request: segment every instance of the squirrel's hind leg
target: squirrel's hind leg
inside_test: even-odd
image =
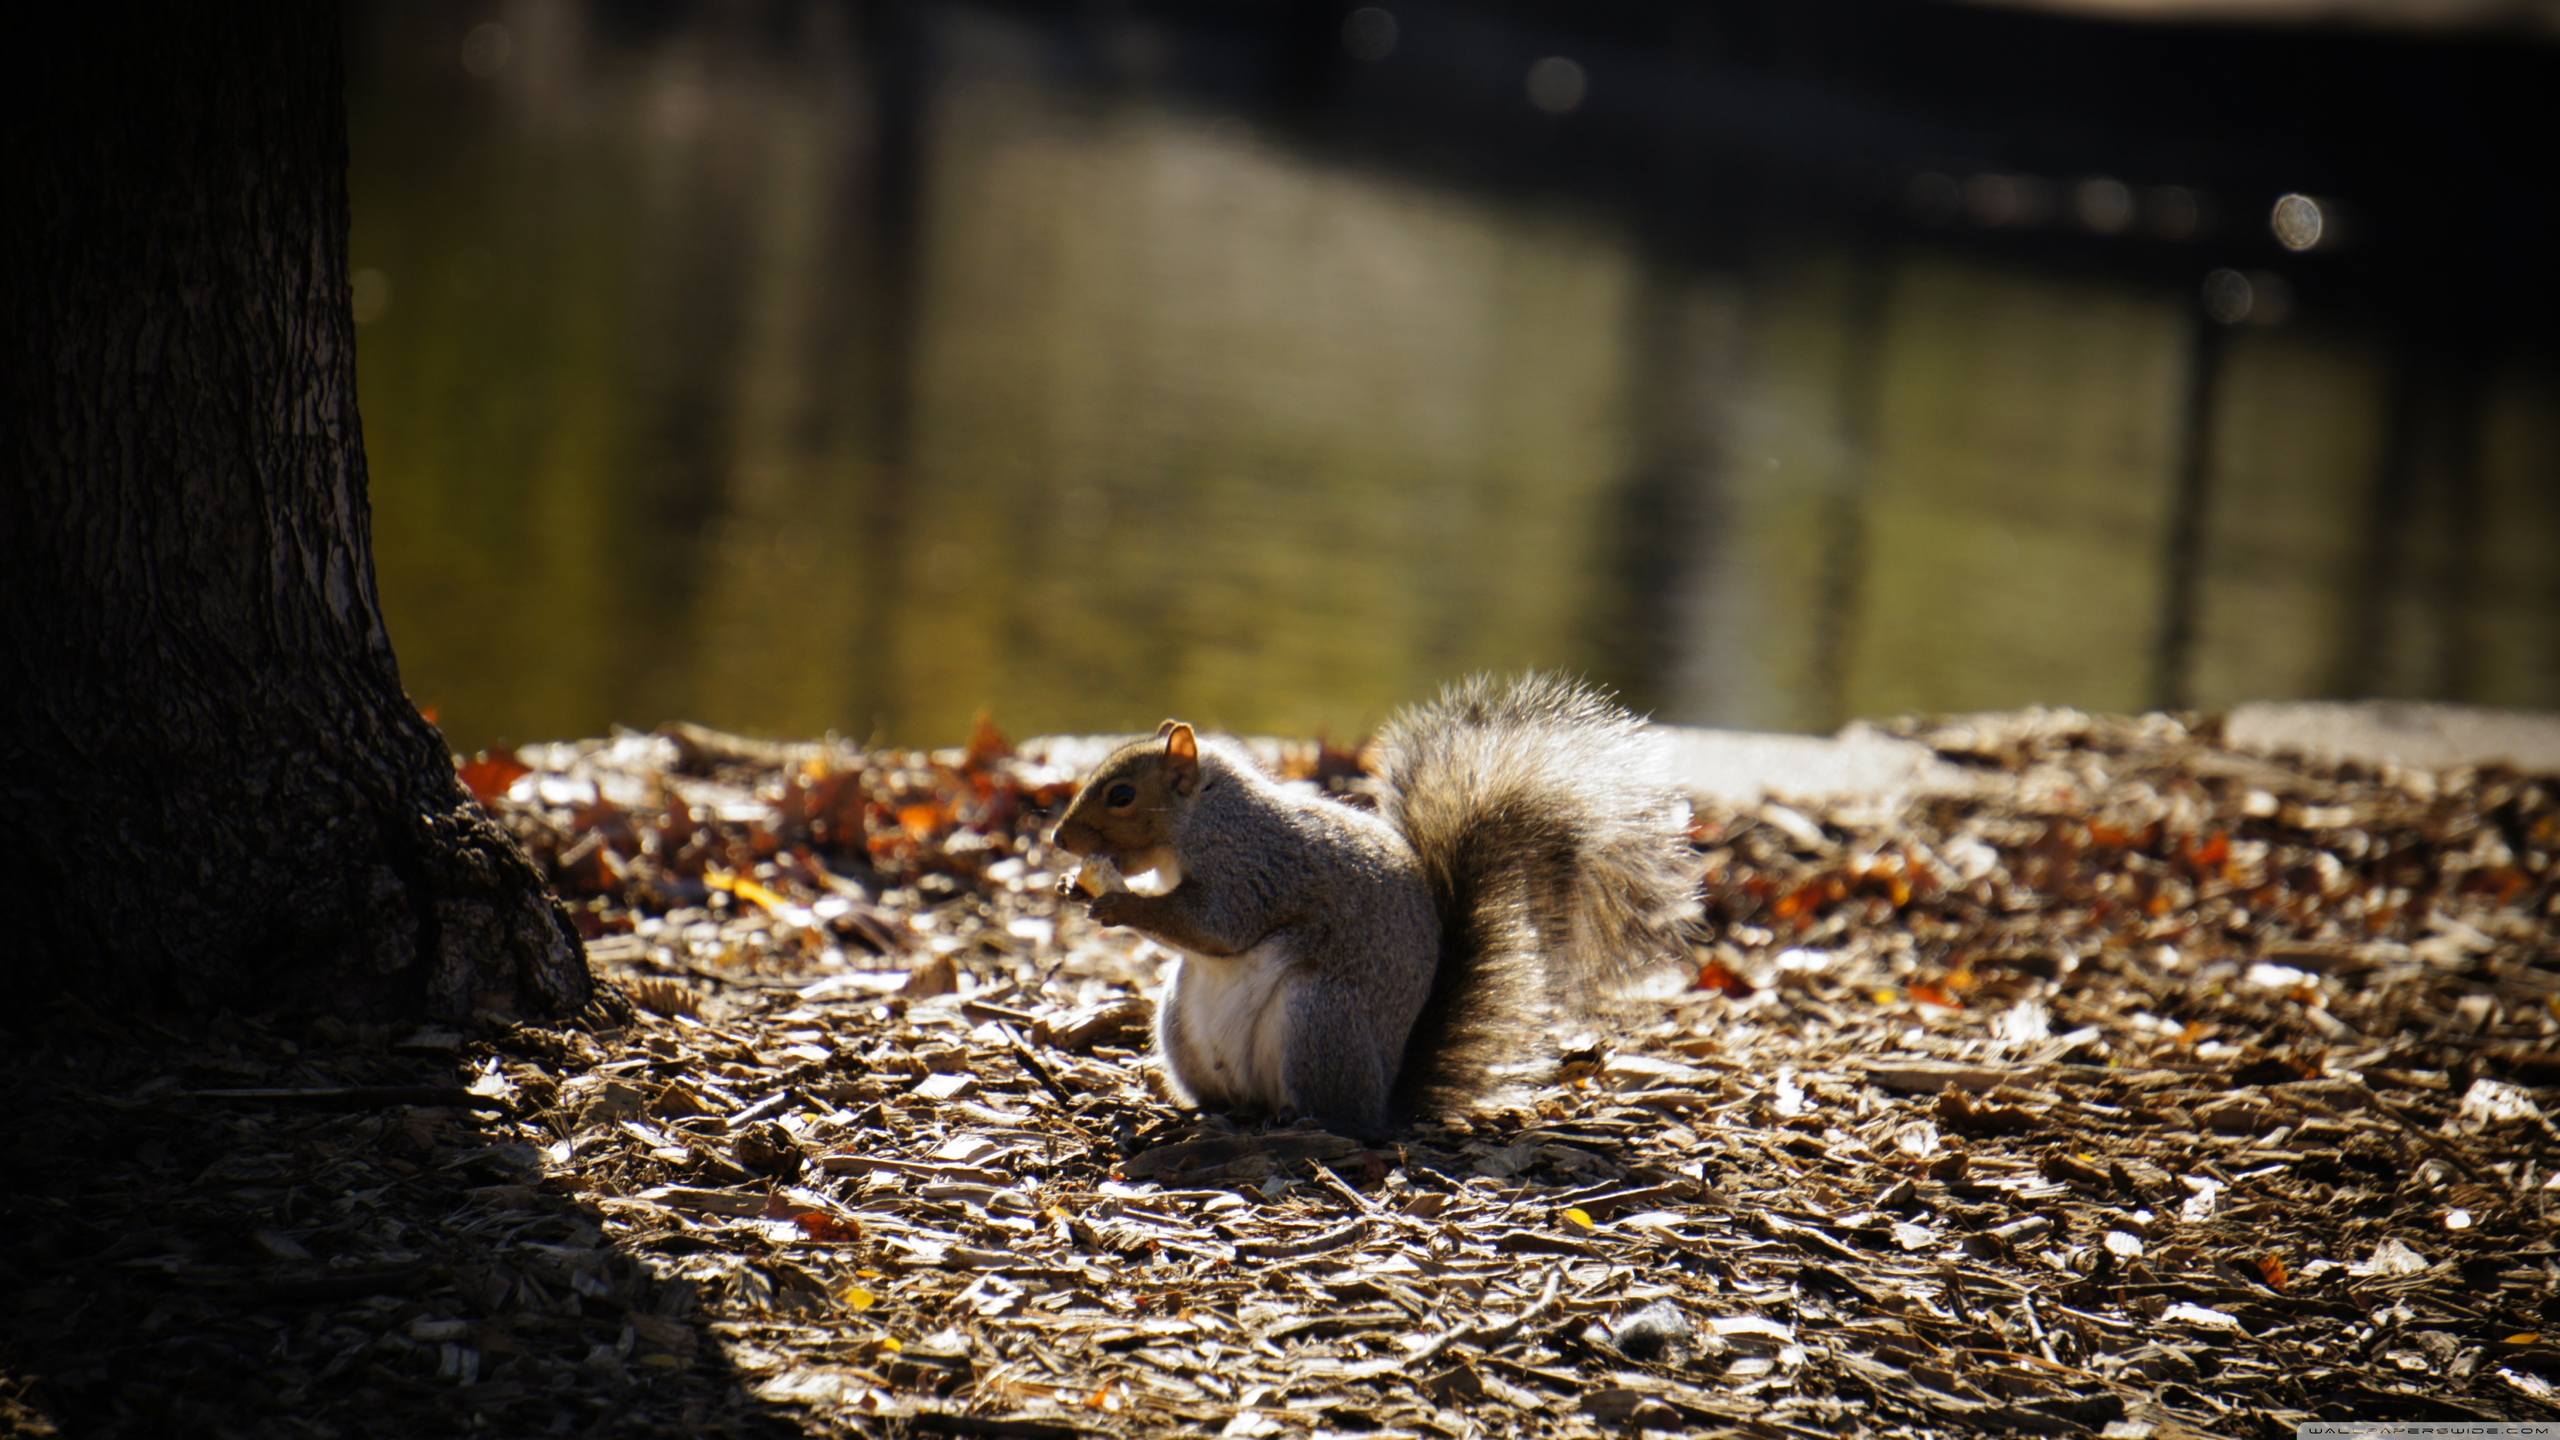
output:
[[[1356,992],[1311,978],[1300,983],[1288,1002],[1286,1047],[1281,1076],[1285,1111],[1315,1119],[1337,1132],[1363,1138],[1383,1135],[1389,1127],[1389,1090],[1394,1074],[1373,1033],[1372,1001]]]

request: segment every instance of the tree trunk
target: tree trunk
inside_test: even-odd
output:
[[[376,593],[352,345],[340,19],[333,5],[238,9],[216,5],[70,7],[72,35],[29,36],[30,24],[64,24],[59,7],[20,7],[10,52],[32,59],[4,133],[11,215],[0,248],[8,292],[6,474],[0,481],[0,869],[20,902],[0,923],[0,1016],[27,1016],[31,999],[67,992],[109,1004],[236,1004],[375,1017],[578,1011],[596,997],[575,933],[527,860],[459,787],[441,738],[405,698]]]

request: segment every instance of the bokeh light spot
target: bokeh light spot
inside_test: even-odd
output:
[[[2084,179],[2075,187],[2073,201],[2075,214],[2085,228],[2096,233],[2109,235],[2120,234],[2130,226],[2134,218],[2135,204],[2132,192],[2125,183],[2109,177],[2099,176]]]
[[[2233,269],[2221,268],[2210,272],[2203,283],[2202,300],[2206,312],[2215,322],[2226,325],[2237,325],[2249,320],[2255,301],[2254,289],[2248,277]]]
[[[1346,52],[1359,61],[1373,63],[1385,60],[1395,51],[1399,36],[1398,23],[1391,12],[1381,6],[1364,6],[1355,10],[1344,20],[1341,35]]]
[[[1972,176],[1965,184],[1966,209],[1978,225],[1992,228],[2039,225],[2050,219],[2054,204],[2051,184],[2035,176],[1988,173]]]
[[[1583,66],[1563,56],[1549,56],[1536,61],[1527,71],[1526,92],[1531,105],[1546,113],[1556,115],[1569,113],[1583,104],[1587,91],[1587,79]]]
[[[2183,186],[2166,185],[2152,188],[2146,197],[2146,209],[2149,228],[2160,238],[2173,241],[2193,239],[2201,225],[2201,206],[2195,191]]]
[[[2289,250],[2300,252],[2308,251],[2319,245],[2326,229],[2326,218],[2321,205],[2310,197],[2297,193],[2289,193],[2277,199],[2271,212],[2270,227],[2279,243]]]

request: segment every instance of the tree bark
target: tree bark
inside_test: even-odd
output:
[[[333,5],[238,9],[215,5],[22,7],[11,37],[35,78],[5,102],[9,208],[0,261],[10,299],[0,546],[0,869],[22,902],[0,922],[0,1025],[67,991],[100,1003],[322,1010],[364,1017],[576,1012],[597,998],[575,933],[525,857],[460,788],[441,737],[405,697],[376,592],[353,353],[340,19]],[[37,24],[77,28],[76,35],[22,33]]]

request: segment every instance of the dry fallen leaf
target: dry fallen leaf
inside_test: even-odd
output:
[[[992,720],[991,712],[982,709],[976,715],[962,759],[962,767],[969,771],[983,771],[1013,754],[1013,748]]]
[[[1372,1142],[1179,1107],[1145,1057],[1161,959],[1060,904],[1040,830],[1075,778],[1035,743],[994,759],[637,737],[518,751],[536,779],[490,807],[566,889],[610,853],[620,880],[574,909],[595,967],[641,1001],[620,1028],[535,1032],[503,1055],[456,1031],[399,1052],[441,1071],[395,1100],[362,1067],[230,1038],[189,1065],[309,1077],[220,1099],[200,1080],[88,1128],[163,1124],[147,1141],[184,1163],[16,1212],[43,1298],[145,1275],[169,1325],[218,1338],[270,1394],[315,1371],[301,1340],[236,1328],[270,1308],[252,1285],[340,1286],[378,1266],[405,1309],[386,1322],[357,1299],[313,1302],[315,1334],[388,1337],[378,1360],[472,1387],[496,1434],[577,1428],[551,1397],[580,1393],[590,1354],[620,1354],[634,1423],[677,1432],[717,1385],[937,1432],[1216,1434],[1233,1426],[1436,1434],[1451,1410],[1493,1430],[1597,1424],[1576,1396],[1659,1433],[1748,1427],[1795,1403],[1839,1429],[2099,1429],[2128,1418],[2210,1433],[2231,1414],[2299,1408],[2299,1374],[2384,1393],[2422,1376],[2449,1404],[2492,1415],[2541,1404],[2546,1309],[2519,1204],[2560,1049],[2560,1012],[2538,985],[2560,816],[2548,781],[2492,774],[2381,779],[2209,748],[2160,720],[2136,736],[2084,719],[1969,741],[1987,788],[1889,810],[1790,798],[1797,825],[1705,805],[1692,832],[1710,857],[1696,985],[1646,989],[1554,1080],[1523,1055],[1515,1092],[1477,1114]],[[225,1222],[247,1264],[113,1200],[207,1177],[172,1215],[228,1214],[267,1126],[362,1123],[362,1143],[277,1157],[310,1201]],[[1660,1303],[1697,1318],[1693,1362],[1639,1369],[1589,1323]],[[2344,1329],[2402,1305],[2493,1338],[2494,1362],[2460,1370],[2422,1320],[2361,1346]],[[95,1235],[63,1218],[123,1226],[130,1266],[80,1268]],[[94,1145],[25,1167],[33,1185],[95,1172]],[[392,1238],[429,1258],[366,1260]],[[948,992],[908,952],[950,962]]]
[[[457,773],[468,791],[484,806],[492,806],[504,799],[517,781],[533,773],[532,767],[523,763],[512,749],[501,748],[482,752],[477,757],[458,766]]]

